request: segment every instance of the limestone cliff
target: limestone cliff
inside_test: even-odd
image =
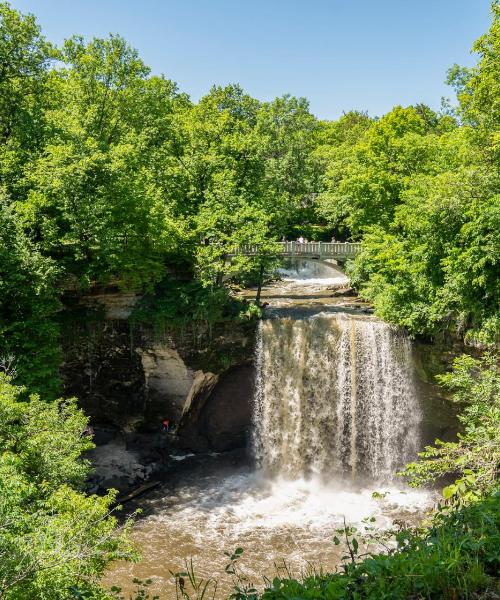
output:
[[[101,294],[81,299],[76,306],[68,307],[64,314],[63,337],[64,360],[62,372],[66,395],[77,397],[81,405],[90,416],[99,448],[93,454],[94,462],[106,476],[102,486],[111,484],[121,489],[137,483],[150,474],[151,468],[158,471],[172,452],[199,452],[232,450],[246,445],[251,424],[251,408],[253,393],[253,367],[252,365],[255,323],[224,322],[210,328],[198,324],[190,329],[155,331],[148,327],[131,323],[129,316],[137,296],[123,294]],[[166,418],[175,424],[175,434],[162,432],[162,421]]]

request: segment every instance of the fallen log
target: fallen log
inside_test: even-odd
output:
[[[160,485],[161,481],[151,481],[146,483],[145,483],[138,487],[133,490],[127,494],[118,498],[115,504],[122,504],[128,502],[133,499],[150,490]]]

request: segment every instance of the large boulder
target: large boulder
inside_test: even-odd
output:
[[[244,447],[248,444],[252,425],[254,389],[254,369],[252,363],[233,367],[220,376],[219,382],[205,404],[201,419],[210,447],[216,451],[226,451]]]
[[[177,431],[177,444],[180,448],[198,451],[206,451],[210,450],[220,452],[241,448],[247,445],[252,424],[252,411],[254,380],[253,367],[251,363],[232,367],[218,376],[211,373],[197,372],[192,388],[186,400],[185,407]]]

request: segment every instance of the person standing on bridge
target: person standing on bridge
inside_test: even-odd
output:
[[[304,239],[301,235],[297,240],[298,245],[299,244],[303,244],[305,240]]]

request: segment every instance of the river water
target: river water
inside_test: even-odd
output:
[[[146,515],[134,526],[133,537],[143,552],[139,564],[116,564],[106,581],[129,590],[132,577],[155,579],[152,589],[166,599],[176,598],[171,573],[184,569],[185,560],[192,560],[196,573],[203,578],[213,577],[219,581],[215,598],[223,598],[233,585],[224,568],[229,559],[223,554],[242,546],[241,570],[256,586],[262,586],[263,577],[294,575],[335,568],[343,551],[331,543],[336,529],[344,523],[359,524],[365,517],[375,517],[379,526],[389,526],[395,518],[417,521],[432,501],[430,492],[409,490],[394,476],[399,468],[414,457],[422,443],[422,409],[411,361],[411,343],[403,332],[372,317],[357,300],[332,297],[332,287],[347,283],[344,275],[334,267],[301,262],[282,270],[283,281],[265,288],[261,297],[269,303],[267,318],[260,323],[256,351],[256,388],[252,447],[249,452],[199,457],[178,457],[178,467],[169,482],[140,501]],[[373,491],[385,492],[382,498],[373,498]]]

